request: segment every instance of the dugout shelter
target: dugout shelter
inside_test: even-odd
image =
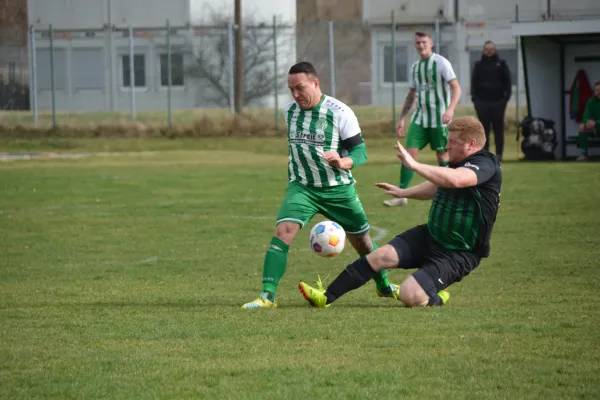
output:
[[[587,76],[590,85],[600,81],[600,6],[597,15],[588,13],[578,16],[570,15],[568,19],[554,19],[549,15],[545,20],[516,22],[512,23],[512,31],[520,40],[528,114],[535,118],[542,118],[554,121],[557,135],[557,145],[555,149],[555,159],[563,160],[576,158],[579,154],[576,144],[578,132],[578,123],[575,116],[577,107],[584,107],[577,103],[581,76]],[[600,156],[600,138],[596,137],[590,140],[589,156]]]

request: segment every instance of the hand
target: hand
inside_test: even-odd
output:
[[[401,144],[399,141],[397,141],[395,147],[397,150],[397,156],[403,163],[406,167],[412,170],[416,167],[417,163],[417,162],[408,152]]]
[[[384,190],[385,190],[384,194],[390,195],[397,198],[401,198],[404,197],[402,191],[403,190],[398,187],[387,183],[376,183],[376,186]]]
[[[595,124],[596,124],[594,120],[588,120],[585,125],[586,128],[589,129],[593,129],[595,128]]]
[[[342,168],[341,163],[341,158],[339,154],[335,151],[329,151],[323,153],[323,158],[329,162],[329,164],[337,168]]]
[[[453,118],[454,114],[454,110],[453,109],[449,109],[443,114],[442,118],[442,122],[443,124],[447,124],[451,122]]]
[[[404,129],[405,122],[404,119],[400,119],[397,124],[396,129],[397,136],[401,138],[405,137],[406,133]]]

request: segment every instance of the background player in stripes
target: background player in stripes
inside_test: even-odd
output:
[[[406,148],[410,155],[416,159],[418,151],[429,145],[437,153],[438,165],[445,166],[448,162],[446,147],[448,132],[445,125],[451,121],[461,95],[461,88],[451,64],[446,58],[433,52],[433,40],[429,34],[422,32],[415,32],[415,47],[421,59],[413,63],[409,72],[409,91],[404,104],[397,127],[397,136],[402,137],[406,136]],[[400,188],[409,188],[414,175],[413,171],[402,164],[400,174]],[[397,198],[384,201],[385,206],[404,206],[408,203],[406,198]],[[405,119],[416,100],[417,107],[412,116],[407,134],[404,129]]]
[[[288,136],[288,187],[278,215],[276,229],[265,256],[263,270],[263,287],[261,295],[255,300],[241,306],[248,309],[276,307],[275,294],[278,284],[286,269],[289,248],[298,231],[318,213],[340,224],[346,231],[348,240],[360,255],[366,255],[376,248],[369,235],[369,222],[354,186],[355,181],[350,170],[365,163],[367,159],[366,148],[358,121],[353,111],[344,103],[322,93],[317,73],[311,63],[301,62],[291,67],[288,77],[288,85],[294,101],[286,107],[285,114]],[[389,283],[386,270],[375,274],[376,291],[379,296],[397,298],[398,286]]]
[[[428,220],[426,224],[419,225],[402,233],[374,252],[353,262],[325,289],[311,287],[302,281],[299,285],[299,290],[314,307],[326,307],[347,292],[358,288],[370,280],[375,272],[391,268],[418,269],[400,285],[400,300],[409,306],[434,306],[446,304],[450,295],[445,289],[454,283],[460,281],[479,265],[481,259],[489,256],[491,234],[498,210],[502,179],[499,161],[495,155],[485,150],[486,136],[482,125],[475,117],[463,117],[452,121],[448,127],[450,132],[448,141],[449,167],[431,166],[417,162],[400,143],[396,144],[399,159],[408,167],[426,179],[423,183],[407,189],[402,189],[386,183],[376,184],[389,194],[398,197],[425,200],[432,199]]]

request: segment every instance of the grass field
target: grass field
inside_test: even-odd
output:
[[[106,111],[90,112],[62,112],[58,110],[56,119],[58,124],[64,124],[74,126],[86,126],[104,123],[118,123],[127,124],[131,122],[131,113],[126,111],[122,112],[110,112]],[[230,116],[228,109],[214,108],[216,109],[200,109],[172,110],[173,124],[184,124],[192,122],[197,118],[205,116],[217,118]],[[392,120],[392,107],[374,106],[352,106],[360,121]],[[28,126],[33,124],[33,116],[31,111],[1,111],[0,116],[0,123],[7,126],[22,125]],[[158,110],[154,111],[141,111],[136,113],[136,122],[151,124],[166,124],[168,120],[168,114],[166,110]],[[246,108],[244,113],[273,121],[275,117],[275,109],[266,109]],[[38,123],[40,127],[50,127],[52,123],[52,112],[39,112]],[[457,116],[473,113],[473,106],[458,106],[456,111]],[[509,106],[507,110],[507,118],[514,120],[515,106]],[[523,105],[520,110],[521,119],[525,116],[526,109]],[[283,112],[279,113],[280,120],[283,120]],[[398,104],[398,112],[403,104]]]
[[[356,257],[349,247],[337,259],[321,259],[307,250],[308,231],[302,230],[291,251],[287,272],[278,291],[278,310],[248,311],[238,308],[259,294],[263,258],[286,183],[285,141],[278,139],[228,139],[218,140],[83,140],[70,142],[76,151],[133,151],[79,159],[14,160],[0,163],[0,398],[123,398],[362,399],[424,398],[455,399],[522,398],[596,399],[600,388],[599,312],[597,305],[600,251],[598,245],[600,168],[594,163],[527,163],[508,160],[503,165],[504,180],[501,209],[492,242],[492,256],[460,284],[452,286],[449,306],[433,309],[408,309],[391,300],[376,298],[373,282],[344,297],[328,310],[310,309],[295,288],[300,279],[314,281],[318,274],[332,278]],[[412,201],[405,210],[381,207],[382,196],[374,181],[397,181],[398,170],[390,140],[368,139],[370,162],[355,171],[357,187],[380,244],[399,232],[425,220],[429,203]],[[48,149],[48,142],[0,142],[0,152]],[[392,281],[400,282],[409,272],[391,271]],[[422,159],[434,162],[430,152]]]
[[[25,140],[52,138],[56,139],[100,137],[153,138],[167,137],[171,138],[210,137],[276,137],[285,135],[283,112],[279,111],[279,123],[275,122],[275,109],[257,109],[247,108],[243,115],[234,117],[226,109],[203,109],[173,110],[172,124],[169,128],[167,112],[159,110],[139,112],[135,121],[131,121],[131,115],[127,112],[91,112],[71,113],[59,112],[56,117],[57,129],[52,129],[52,116],[49,112],[40,113],[38,124],[33,124],[32,113],[28,111],[18,112],[0,112],[0,140],[27,139]],[[367,106],[353,106],[365,136],[378,137],[388,137],[393,130],[393,116],[391,107]],[[515,136],[516,131],[516,108],[512,106],[507,109],[506,117],[507,137]],[[455,116],[474,115],[473,106],[465,105],[457,107]],[[526,107],[521,107],[518,120],[522,119],[526,112]],[[4,143],[0,143],[0,147],[6,147]]]

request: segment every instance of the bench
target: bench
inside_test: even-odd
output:
[[[596,136],[594,136],[588,138],[588,146],[591,148],[596,148],[600,147],[600,137]],[[569,137],[565,140],[567,145],[573,144],[577,145],[577,137]]]

